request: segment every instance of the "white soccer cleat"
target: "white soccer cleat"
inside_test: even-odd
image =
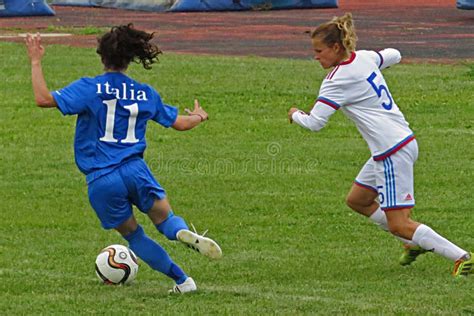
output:
[[[197,287],[194,281],[191,277],[189,277],[181,284],[176,284],[170,291],[169,289],[169,293],[177,293],[182,294],[195,291],[197,290]]]
[[[198,252],[203,255],[213,259],[218,259],[222,257],[222,251],[218,244],[213,240],[204,236],[207,231],[202,234],[204,235],[199,235],[196,231],[193,225],[191,224],[195,232],[190,231],[185,229],[178,231],[176,236],[179,241],[183,243],[190,248]]]

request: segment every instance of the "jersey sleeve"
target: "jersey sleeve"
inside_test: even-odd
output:
[[[312,131],[318,131],[322,129],[327,123],[329,119],[336,111],[334,108],[325,105],[317,101],[313,108],[309,114],[301,111],[294,112],[292,116],[292,120],[297,124]]]
[[[94,97],[95,95],[95,86],[91,80],[87,78],[82,78],[61,89],[51,92],[52,96],[56,102],[58,108],[63,115],[72,115],[79,114],[86,111],[88,104],[89,98]]]
[[[342,106],[346,104],[342,90],[337,84],[336,82],[328,80],[324,80],[320,90],[319,95],[312,109],[309,114],[299,111],[293,113],[292,118],[294,122],[303,127],[314,131],[318,131],[326,125],[330,117]]]
[[[401,56],[400,52],[396,49],[392,48],[387,48],[377,52],[375,51],[359,51],[359,53],[361,53],[369,57],[378,67],[378,68],[382,70],[400,62],[401,60]]]
[[[169,105],[163,103],[160,96],[155,91],[154,96],[156,107],[156,112],[154,117],[153,118],[154,121],[163,126],[167,128],[173,125],[175,122],[177,118],[178,114],[178,110],[176,107]]]
[[[387,48],[376,53],[378,54],[380,62],[379,63],[379,67],[380,69],[384,69],[389,67],[400,62],[401,60],[401,54],[397,49],[391,48]]]
[[[319,95],[316,101],[316,105],[319,103],[323,104],[334,109],[334,110],[338,110],[342,106],[347,105],[347,102],[343,90],[337,81],[329,80],[325,79],[322,84],[319,93]]]

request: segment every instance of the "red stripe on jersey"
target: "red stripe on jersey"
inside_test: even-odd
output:
[[[339,106],[328,101],[320,98],[319,99],[318,97],[317,102],[320,102],[329,106],[336,110],[340,109],[339,108]]]
[[[398,151],[410,142],[415,139],[415,136],[414,135],[410,135],[399,143],[390,149],[383,153],[372,157],[376,161],[380,161],[390,156]]]
[[[356,56],[356,54],[355,52],[351,52],[350,58],[347,60],[341,63],[334,68],[326,77],[326,79],[331,80],[334,76],[337,71],[341,65],[345,65],[349,64],[353,62]]]
[[[334,71],[335,71],[335,68],[333,68],[327,75],[325,78],[325,79],[329,79]]]
[[[339,68],[339,64],[338,66],[334,68],[334,69],[330,74],[328,77],[329,81],[330,80],[332,79],[334,75],[337,71]]]
[[[384,211],[394,211],[402,209],[410,209],[414,207],[416,205],[399,205],[401,206],[387,207],[382,207],[380,208]]]
[[[351,55],[349,59],[348,60],[341,63],[339,64],[341,65],[345,65],[349,64],[353,62],[356,56],[356,53],[355,52],[351,52]]]

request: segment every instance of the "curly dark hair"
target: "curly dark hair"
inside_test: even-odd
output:
[[[162,53],[156,44],[150,43],[155,33],[148,33],[134,28],[132,22],[127,25],[115,26],[109,32],[98,38],[98,46],[96,52],[101,56],[102,62],[106,69],[119,70],[125,70],[132,61],[142,64],[145,69],[152,69],[151,65],[158,60],[158,55]]]

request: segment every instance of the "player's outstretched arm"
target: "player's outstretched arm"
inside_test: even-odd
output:
[[[328,106],[317,101],[312,110],[308,113],[302,111],[297,108],[293,107],[288,111],[288,116],[290,123],[295,123],[300,126],[310,130],[316,132],[322,129],[327,123],[330,117],[336,110],[330,106]]]
[[[202,108],[199,104],[198,100],[194,100],[194,107],[193,111],[186,108],[185,110],[188,114],[187,116],[183,115],[179,115],[172,127],[177,130],[182,131],[190,130],[198,125],[202,122],[208,119],[208,114]]]
[[[41,62],[45,52],[44,48],[41,44],[41,38],[39,33],[35,35],[27,34],[25,42],[27,47],[28,55],[30,59],[32,72],[32,84],[36,102],[39,107],[56,107],[56,103],[54,99],[51,95],[49,91],[43,74]]]

